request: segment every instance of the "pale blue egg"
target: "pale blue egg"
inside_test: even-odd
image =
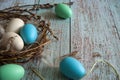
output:
[[[64,75],[70,79],[77,80],[81,79],[82,78],[86,75],[86,71],[83,65],[76,59],[72,57],[67,57],[63,59],[60,63],[60,70]]]
[[[20,34],[22,38],[26,44],[31,44],[35,42],[38,36],[38,33],[36,27],[32,24],[25,24],[24,27],[21,28],[20,33]]]

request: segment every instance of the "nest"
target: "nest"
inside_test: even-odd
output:
[[[58,40],[59,39],[55,36],[50,28],[50,24],[49,20],[47,23],[46,21],[41,19],[41,16],[39,16],[33,13],[34,10],[37,10],[37,7],[34,5],[27,5],[23,6],[16,6],[8,8],[1,10],[0,11],[0,21],[2,25],[6,26],[8,26],[4,24],[9,22],[8,21],[12,18],[20,18],[26,23],[31,23],[35,25],[35,27],[36,25],[39,32],[39,36],[37,41],[33,44],[29,45],[25,45],[24,49],[20,51],[10,50],[12,49],[6,50],[8,49],[2,49],[2,47],[0,47],[0,62],[1,64],[10,63],[24,63],[29,61],[33,59],[37,56],[37,57],[40,56],[44,49],[44,46],[48,44],[50,42],[50,38],[52,38],[49,36],[53,36],[56,39]],[[52,8],[52,7],[47,5],[47,8],[50,8],[48,7]],[[41,6],[45,8],[45,3],[44,6]]]
[[[40,55],[42,52],[44,48],[44,45],[48,44],[50,41],[49,36],[51,35],[53,35],[55,37],[50,29],[48,24],[46,24],[43,26],[39,25],[39,28],[37,29],[41,29],[38,31],[40,32],[39,37],[39,39],[34,43],[30,45],[26,45],[23,50],[19,51],[11,50],[13,49],[5,50],[3,48],[3,51],[1,46],[0,50],[1,48],[0,53],[0,63],[12,63],[10,62],[15,63],[23,63],[27,62],[37,56],[41,56]],[[49,34],[50,32],[50,35]]]

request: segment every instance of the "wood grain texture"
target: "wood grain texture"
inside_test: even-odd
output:
[[[80,61],[85,67],[87,71],[89,71],[96,60],[100,59],[104,59],[108,61],[113,64],[120,74],[120,59],[119,61],[120,55],[120,0],[72,0],[70,1],[74,1],[74,3],[71,7],[71,8],[73,12],[73,16],[69,19],[65,19],[67,20],[60,19],[55,15],[54,8],[50,9],[41,9],[35,13],[42,16],[42,19],[44,19],[51,22],[51,27],[55,34],[59,37],[59,41],[57,41],[52,38],[53,39],[51,43],[47,46],[45,48],[44,52],[42,53],[43,57],[42,59],[36,58],[35,60],[23,65],[25,67],[26,73],[23,79],[21,80],[41,80],[34,74],[33,74],[29,67],[34,67],[39,70],[45,79],[46,80],[69,80],[63,76],[59,71],[58,65],[59,67],[59,60],[57,64],[56,62],[56,58],[76,50],[77,51],[78,51],[77,57],[80,57]],[[92,74],[83,78],[82,80],[117,80],[116,76],[113,73],[111,68],[104,64],[100,63],[96,67]],[[21,4],[19,5],[30,4],[36,4],[36,3],[40,4],[44,3],[48,3],[48,2],[52,4],[54,3],[69,2],[70,0],[20,0],[0,0],[0,9],[1,9],[15,5],[19,3]]]
[[[120,63],[119,59],[120,55],[120,48],[119,43],[120,45],[119,34],[119,25],[120,27],[119,20],[120,18],[118,10],[114,5],[120,5],[119,0],[115,0],[117,2],[115,4],[113,0],[77,0],[73,6],[72,5],[72,9],[75,15],[72,17],[71,22],[71,50],[78,50],[79,52],[78,56],[82,57],[80,61],[83,63],[87,70],[90,70],[91,67],[96,60],[100,59],[104,59],[110,62],[115,65],[115,67],[120,73]],[[112,73],[111,68],[103,64],[99,64],[92,74],[89,76],[84,78],[83,80],[117,80],[115,75]],[[100,55],[99,57],[92,56],[96,53]]]
[[[10,0],[12,1],[4,0],[0,0],[0,9],[2,9],[15,5],[16,1],[17,0]]]
[[[58,58],[58,57],[63,55],[67,53],[69,53],[69,51],[70,47],[69,49],[70,44],[69,46],[70,40],[70,19],[64,20],[65,19],[61,19],[57,17],[56,16],[54,10],[54,8],[51,9],[43,10],[39,10],[37,13],[37,14],[43,16],[41,17],[47,21],[50,21],[51,25],[51,28],[59,39],[59,41],[54,40],[53,39],[51,44],[50,42],[50,45],[46,47],[46,49],[43,53],[44,56],[45,54],[45,58],[44,58],[47,62],[47,63],[51,65],[49,65],[45,64],[45,61],[43,60],[41,61],[39,69],[41,73],[42,73],[46,80],[65,80],[67,79],[60,74],[58,66],[59,62],[58,61],[56,65],[56,58]],[[40,2],[38,3],[43,4],[47,2],[48,2],[52,4],[54,3],[69,2],[69,0],[63,0],[57,1],[59,0],[40,0]]]

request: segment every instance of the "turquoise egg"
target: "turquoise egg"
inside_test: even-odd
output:
[[[23,67],[19,65],[15,64],[5,64],[7,65],[0,66],[0,80],[20,80],[24,75],[25,71]]]
[[[60,3],[61,4],[57,4],[55,8],[55,12],[58,17],[65,18],[63,19],[70,18],[72,15],[72,11],[70,7],[68,5]]]
[[[67,57],[63,59],[60,63],[60,70],[62,74],[63,72],[63,76],[64,75],[70,79],[77,80],[78,80],[82,78],[86,75],[86,71],[83,65],[76,59],[72,57]]]
[[[38,36],[38,33],[36,27],[32,24],[25,24],[24,27],[21,28],[20,33],[20,34],[22,38],[26,45],[27,44],[31,44],[35,42]]]

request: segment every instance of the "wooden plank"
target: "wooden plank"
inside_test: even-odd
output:
[[[107,2],[110,4],[109,7],[109,11],[111,18],[112,16],[113,22],[114,26],[113,24],[114,29],[116,29],[116,33],[118,34],[119,40],[120,38],[120,26],[119,28],[120,22],[119,24],[120,20],[120,14],[119,16],[120,12],[120,7],[119,9],[120,5],[120,1],[118,0],[112,0]]]
[[[11,1],[5,0],[0,0],[0,10],[1,10],[8,7],[15,5],[16,1],[17,0],[9,0]]]
[[[47,80],[66,80],[66,78],[61,75],[58,68],[58,64],[56,64],[55,60],[60,56],[65,55],[63,54],[69,53],[69,42],[70,40],[69,33],[70,35],[69,31],[70,33],[69,29],[70,23],[69,24],[70,20],[68,19],[64,20],[59,18],[55,16],[54,8],[51,9],[43,10],[40,9],[37,13],[37,14],[43,16],[41,17],[47,21],[50,21],[52,30],[54,30],[54,32],[59,39],[59,41],[52,40],[52,41],[49,46],[47,46],[43,53],[43,56],[44,54],[46,58],[45,59],[49,64],[50,65],[45,64],[45,62],[43,59],[40,64],[39,62],[40,65],[38,66],[39,70],[45,78]],[[46,3],[50,3],[52,4],[54,3],[69,2],[69,0],[63,0],[65,1],[61,0],[59,1],[57,0],[40,0],[40,4]],[[35,80],[37,79],[36,77]],[[59,63],[58,61],[57,63]]]
[[[10,7],[17,5],[24,5],[31,4],[35,4],[35,0],[1,0],[0,3],[0,9],[2,9]],[[33,80],[31,79],[35,76],[31,74],[33,72],[28,68],[32,65],[29,63],[27,63],[23,65],[25,69],[25,75],[22,80]]]
[[[37,14],[42,16],[42,19],[44,19],[51,22],[51,27],[54,31],[55,34],[59,37],[59,41],[51,40],[54,41],[47,46],[46,46],[44,51],[42,60],[38,59],[35,60],[23,65],[25,68],[26,72],[24,78],[21,80],[39,80],[39,78],[34,74],[32,72],[29,68],[30,66],[32,67],[36,67],[42,73],[43,77],[47,80],[69,80],[63,76],[59,71],[58,67],[59,65],[55,63],[55,59],[65,54],[75,50],[79,51],[79,54],[76,56],[81,58],[80,60],[87,70],[88,71],[96,60],[101,59],[105,59],[115,65],[115,67],[120,73],[120,63],[119,59],[120,55],[120,28],[120,22],[119,24],[120,18],[120,5],[119,0],[72,0],[75,2],[73,6],[71,6],[72,10],[73,10],[74,14],[71,19],[63,20],[56,17],[54,12],[54,8],[45,10],[41,10],[41,8],[37,13]],[[82,79],[85,80],[116,80],[116,76],[112,73],[111,68],[103,64],[99,64],[92,74],[91,75],[84,78]],[[16,3],[20,3],[20,5],[26,4],[45,3],[49,3],[47,2],[54,3],[65,2],[69,2],[69,0],[43,0],[16,0],[0,0],[0,9],[2,9],[18,4]],[[99,56],[94,56],[95,54],[99,54]]]
[[[79,51],[78,57],[79,55],[81,58],[80,60],[84,65],[88,72],[89,71],[94,62],[99,59],[104,59],[110,62],[115,65],[115,67],[120,73],[120,63],[119,59],[120,55],[119,56],[120,51],[119,38],[118,34],[113,26],[114,25],[113,21],[113,17],[110,15],[109,8],[111,9],[111,12],[114,11],[114,8],[110,8],[110,7],[114,1],[115,0],[106,1],[108,0],[76,0],[74,6],[73,4],[72,9],[74,13],[74,15],[71,20],[71,49],[72,51],[76,50]],[[116,80],[116,76],[112,73],[111,68],[103,64],[99,64],[92,74],[91,75],[84,78],[82,79],[85,80]],[[95,54],[95,53],[101,55],[98,57],[92,56]],[[119,14],[118,15],[117,13],[112,16],[118,16]],[[114,21],[117,22],[118,22],[119,16],[118,19]],[[119,24],[116,26],[120,26]]]

